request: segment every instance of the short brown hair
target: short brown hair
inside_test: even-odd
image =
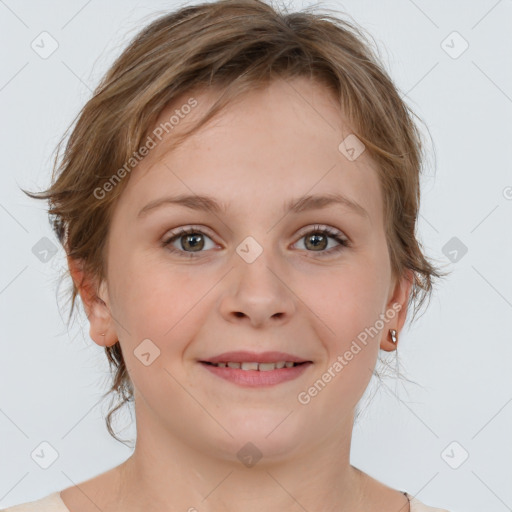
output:
[[[158,17],[141,31],[115,61],[79,114],[60,163],[58,159],[65,134],[57,146],[51,187],[35,195],[25,191],[30,197],[49,200],[49,213],[55,233],[70,257],[81,262],[85,272],[100,282],[105,278],[105,248],[111,215],[129,177],[124,178],[99,199],[97,193],[127,162],[141,146],[163,109],[180,96],[213,86],[224,94],[198,123],[180,137],[172,139],[173,146],[198,129],[233,100],[246,92],[266,86],[276,78],[308,77],[324,85],[339,103],[352,131],[363,143],[378,166],[379,180],[383,194],[385,227],[393,275],[401,277],[407,269],[413,270],[414,280],[408,304],[414,306],[414,317],[427,297],[431,295],[434,278],[444,276],[424,255],[415,233],[420,197],[420,175],[424,153],[422,140],[413,119],[414,114],[401,98],[361,29],[352,23],[326,13],[314,12],[314,6],[292,14],[259,0],[220,0],[185,7]],[[119,441],[111,426],[112,414],[125,403],[133,400],[133,387],[125,365],[118,340],[114,345],[105,349],[113,375],[113,383],[108,393],[118,393],[122,399],[106,418],[108,432]],[[68,322],[72,315],[78,290],[73,282]]]

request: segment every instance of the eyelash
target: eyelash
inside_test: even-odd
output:
[[[301,235],[300,240],[308,235],[317,234],[323,234],[337,241],[340,245],[325,251],[319,251],[320,257],[324,257],[324,255],[331,255],[336,254],[346,248],[351,247],[351,242],[347,239],[342,237],[340,232],[338,230],[325,226],[315,225],[314,228]],[[191,258],[199,257],[197,255],[206,251],[189,252],[177,249],[171,246],[171,243],[183,236],[193,234],[201,234],[210,237],[200,229],[193,227],[187,228],[180,228],[177,232],[173,233],[171,237],[162,242],[162,246],[167,248],[171,253],[177,253],[180,257]],[[305,251],[315,253],[316,251]]]

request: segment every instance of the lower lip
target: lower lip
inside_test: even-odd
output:
[[[300,376],[313,363],[308,362],[289,368],[284,368],[266,371],[254,370],[245,370],[227,367],[220,367],[204,363],[199,363],[205,368],[214,374],[224,379],[239,385],[249,387],[256,387],[271,386],[294,379]]]

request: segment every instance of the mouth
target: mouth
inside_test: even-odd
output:
[[[269,386],[295,379],[304,373],[308,367],[313,365],[312,360],[306,360],[297,356],[281,352],[267,352],[258,354],[247,352],[229,352],[204,360],[197,361],[211,373],[235,384],[246,387],[262,387]]]
[[[226,367],[244,370],[246,371],[250,370],[259,371],[270,371],[285,368],[290,368],[310,363],[311,361],[296,362],[290,361],[283,361],[263,363],[264,362],[233,362],[235,361],[213,363],[208,361],[200,361],[201,363],[221,368],[226,368]]]

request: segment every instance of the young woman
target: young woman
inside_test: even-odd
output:
[[[416,312],[432,290],[433,279],[442,275],[423,254],[414,232],[419,209],[422,145],[413,117],[357,27],[335,17],[306,11],[286,14],[259,0],[223,0],[186,7],[161,17],[143,29],[113,65],[81,112],[49,190],[30,196],[48,199],[55,230],[67,253],[73,283],[71,312],[79,295],[89,320],[91,340],[104,348],[114,370],[112,391],[122,396],[121,404],[134,401],[137,435],[134,453],[122,464],[95,478],[8,511],[98,512],[173,511],[294,511],[437,512],[405,491],[390,488],[350,464],[351,437],[357,405],[370,380],[380,350],[395,351],[408,313]]]

